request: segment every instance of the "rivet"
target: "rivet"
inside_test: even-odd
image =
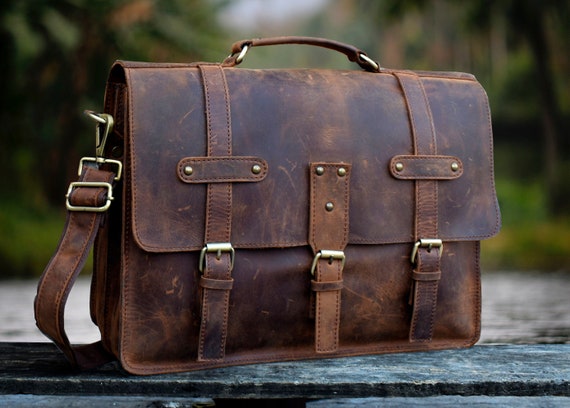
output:
[[[347,172],[345,168],[341,167],[340,167],[337,172],[338,176],[343,177],[345,176]]]
[[[193,168],[190,166],[186,166],[185,165],[184,170],[183,169],[185,175],[189,176],[193,174]]]
[[[451,169],[454,173],[455,172],[459,170],[459,164],[456,162],[452,162],[451,165]]]
[[[326,211],[330,212],[333,211],[334,207],[334,204],[331,202],[327,202],[325,206]]]
[[[254,165],[253,165],[251,170],[253,174],[259,174],[261,171],[262,170],[260,165],[256,164]]]
[[[316,170],[316,174],[320,176],[321,175],[323,175],[325,171],[324,167],[320,166],[317,166],[315,172]]]
[[[400,162],[397,162],[395,165],[395,169],[398,171],[402,171],[404,168],[404,164]]]
[[[123,153],[123,148],[120,146],[114,146],[112,149],[111,154],[114,158],[118,158],[122,157]]]

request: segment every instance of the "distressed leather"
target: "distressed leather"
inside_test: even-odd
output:
[[[249,70],[222,64],[160,64],[117,62],[109,75],[104,108],[117,122],[104,154],[109,157],[120,148],[125,174],[114,192],[117,197],[97,238],[92,294],[92,317],[101,330],[103,346],[131,373],[152,374],[273,361],[468,347],[479,339],[481,297],[478,241],[496,235],[501,225],[494,185],[491,123],[486,93],[472,75],[460,73],[412,72],[383,69],[378,72],[323,70]],[[346,165],[345,177],[334,176],[315,190],[315,166],[336,170]],[[200,254],[206,243],[230,243],[236,254],[207,252],[200,272]],[[318,251],[341,250],[347,258],[343,268],[338,259],[318,259],[314,277],[310,270]],[[414,264],[409,259],[415,243],[422,238],[442,239],[443,248],[420,248]],[[333,212],[322,206],[333,202]],[[192,174],[185,174],[186,165],[192,167]]]

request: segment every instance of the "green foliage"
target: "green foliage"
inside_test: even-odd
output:
[[[63,227],[64,219],[63,213],[46,207],[40,209],[22,202],[5,202],[0,202],[0,261],[2,268],[0,275],[2,279],[14,277],[24,278],[37,276],[44,268],[54,252]]]
[[[570,270],[570,216],[553,218],[549,216],[546,205],[546,195],[544,186],[538,181],[522,183],[507,179],[498,179],[497,188],[501,210],[503,227],[499,235],[483,243],[482,262],[485,270],[509,269],[516,270],[540,270],[545,271]]]

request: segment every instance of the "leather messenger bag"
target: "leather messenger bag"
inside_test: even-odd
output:
[[[60,244],[40,280],[35,305],[37,325],[77,367],[92,367],[114,358],[130,373],[153,374],[264,362],[469,347],[479,339],[481,298],[479,256],[480,240],[496,235],[501,223],[494,185],[490,112],[485,91],[471,74],[449,72],[416,72],[382,68],[356,47],[324,39],[300,37],[280,37],[236,42],[224,63],[171,64],[118,62],[112,67],[106,89],[104,113],[87,112],[97,123],[97,157],[81,159],[79,181],[70,184],[66,198],[68,219]],[[236,67],[252,47],[281,44],[304,44],[328,48],[345,54],[364,70],[290,69],[255,70]],[[101,332],[101,342],[72,347],[64,329],[63,316],[67,296],[93,245],[94,255],[90,316]]]

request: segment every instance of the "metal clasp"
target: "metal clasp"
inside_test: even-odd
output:
[[[70,211],[97,212],[104,212],[108,210],[111,204],[111,202],[114,198],[112,194],[112,184],[105,182],[72,182],[69,186],[68,191],[66,195],[66,208]],[[71,204],[69,200],[71,194],[75,188],[81,188],[79,187],[96,188],[107,188],[107,196],[106,203],[103,205],[98,207],[82,206],[75,206]]]
[[[242,63],[250,47],[250,44],[244,44],[241,50],[238,55],[235,59],[235,65],[238,65]],[[236,53],[232,54],[227,58],[230,58],[234,56],[235,54]]]
[[[359,53],[359,58],[364,62],[370,66],[374,72],[378,72],[380,71],[380,67],[378,63],[370,58],[366,55],[362,53]]]
[[[207,253],[216,253],[217,259],[220,259],[223,252],[230,254],[230,269],[233,269],[234,265],[235,257],[235,250],[231,243],[207,243],[201,251],[200,255],[199,264],[199,270],[202,274],[205,267],[205,258]]]
[[[103,157],[103,155],[107,138],[112,129],[114,125],[114,121],[113,117],[109,114],[103,113],[96,113],[89,110],[85,110],[84,113],[96,122],[96,157],[99,158]]]
[[[417,241],[414,245],[411,255],[410,260],[412,264],[415,264],[416,262],[417,255],[419,248],[427,248],[428,252],[437,247],[440,251],[440,257],[443,247],[443,243],[441,239],[434,239],[428,238],[430,239],[421,239]]]
[[[114,178],[115,181],[120,181],[122,174],[122,162],[117,160],[107,159],[100,157],[84,157],[80,159],[78,175],[81,176],[84,163],[87,162],[94,162],[97,166],[101,164],[112,164],[117,166],[116,176]]]
[[[333,250],[321,250],[316,253],[311,267],[311,275],[314,276],[315,272],[319,259],[323,258],[324,259],[329,259],[329,263],[332,263],[333,260],[341,260],[341,269],[343,269],[346,261],[346,257],[343,251]]]

